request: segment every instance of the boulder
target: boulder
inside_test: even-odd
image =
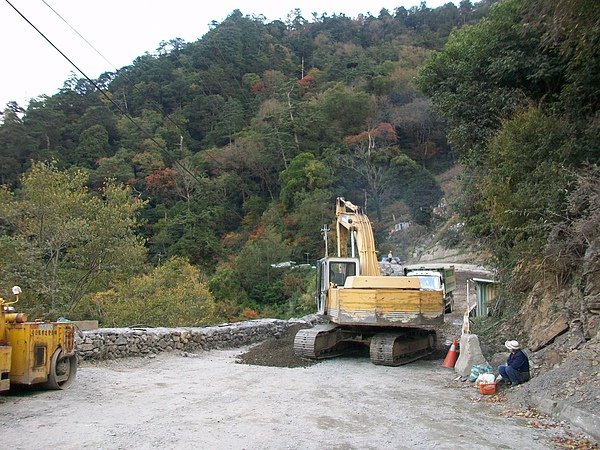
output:
[[[552,342],[553,342],[556,337],[566,332],[569,328],[568,316],[561,314],[550,322],[544,323],[533,331],[530,340],[529,348],[534,352],[538,351]]]
[[[482,352],[479,341],[478,336],[474,334],[462,334],[460,341],[460,352],[454,368],[456,373],[457,373],[464,377],[469,376],[472,366],[476,364],[488,364]]]

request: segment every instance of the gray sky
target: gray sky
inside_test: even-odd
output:
[[[92,2],[87,0],[8,0],[82,70],[92,78],[97,78],[101,73],[130,64],[136,57],[148,52],[153,53],[161,41],[179,37],[191,43],[206,34],[210,21],[221,22],[236,8],[246,15],[263,15],[270,21],[278,19],[285,20],[288,13],[301,5],[302,16],[311,21],[313,12],[329,14],[340,13],[353,17],[370,12],[376,16],[383,7],[391,12],[398,6],[409,7],[420,4],[420,0],[378,0],[369,2],[349,0],[275,0],[250,2],[227,0],[208,1],[162,0],[105,0]],[[13,100],[24,106],[33,98],[43,94],[52,95],[59,90],[74,68],[49,44],[4,0],[0,0],[0,25],[2,44],[2,66],[0,88],[0,107]],[[75,29],[113,65],[108,63],[68,26]],[[449,2],[444,0],[428,0],[427,5],[433,8]],[[69,25],[52,11],[56,11]]]

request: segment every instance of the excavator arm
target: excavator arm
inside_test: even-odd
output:
[[[360,274],[363,276],[379,276],[380,273],[373,233],[370,220],[364,213],[361,213],[359,207],[346,200],[338,196],[336,203],[336,214],[337,222],[336,226],[337,238],[337,249],[338,257],[347,257],[349,246],[352,252],[352,257],[358,257],[360,264]],[[358,251],[358,255],[354,255],[355,247]]]

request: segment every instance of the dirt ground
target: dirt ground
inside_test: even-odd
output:
[[[81,366],[76,384],[64,391],[37,391],[12,393],[0,397],[0,430],[10,441],[10,449],[58,448],[65,449],[141,449],[161,448],[178,449],[200,448],[221,449],[361,449],[418,448],[428,449],[517,448],[537,449],[560,448],[559,441],[569,437],[566,427],[525,411],[512,410],[497,396],[483,396],[471,385],[453,381],[454,372],[441,366],[439,360],[420,361],[401,367],[375,366],[365,357],[335,358],[307,367],[290,368],[240,364],[237,357],[248,348],[187,355],[166,353],[153,358],[131,358]]]
[[[375,366],[364,354],[316,362],[296,358],[291,350],[295,329],[276,337],[251,347],[193,354],[174,352],[143,358],[134,358],[81,364],[75,383],[65,391],[19,391],[0,396],[0,430],[10,441],[10,449],[58,448],[65,449],[190,449],[398,449],[411,448],[428,449],[597,448],[588,437],[531,409],[523,409],[507,402],[504,389],[496,395],[481,395],[471,383],[457,381],[455,371],[441,366],[442,355],[398,367]],[[444,332],[448,337],[460,329],[464,296],[458,292],[456,312],[448,316]]]

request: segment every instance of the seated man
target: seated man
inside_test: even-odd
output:
[[[519,342],[515,340],[510,341],[506,341],[505,346],[510,352],[507,363],[498,367],[498,370],[504,381],[507,384],[517,385],[530,379],[529,366],[529,361],[526,355],[521,349]]]

